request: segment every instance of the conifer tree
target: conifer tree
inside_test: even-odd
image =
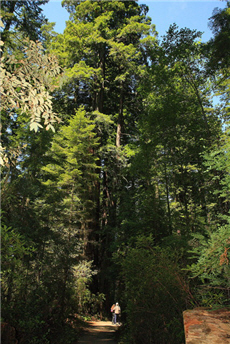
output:
[[[135,124],[136,114],[134,100],[137,89],[137,81],[148,58],[146,50],[155,41],[154,36],[150,38],[151,26],[150,20],[145,17],[146,7],[137,5],[135,1],[88,1],[72,2],[64,1],[63,3],[71,13],[69,21],[63,35],[59,35],[52,45],[52,49],[59,58],[60,62],[66,69],[66,81],[70,90],[73,106],[84,104],[91,111],[98,111],[112,117],[117,127],[114,137],[117,147],[121,146],[121,136],[125,142],[128,138],[120,132],[128,134],[131,128],[131,124]]]
[[[210,101],[211,97],[209,82],[205,83],[204,72],[204,64],[205,58],[202,45],[198,43],[199,33],[188,29],[177,30],[176,25],[170,27],[168,32],[164,39],[158,52],[159,60],[151,66],[149,73],[149,85],[146,80],[143,88],[147,94],[147,111],[141,122],[143,148],[146,152],[148,164],[151,170],[150,179],[155,188],[155,194],[158,198],[158,203],[164,199],[168,222],[168,234],[176,230],[184,234],[201,230],[208,217],[207,200],[207,194],[205,190],[205,176],[202,155],[219,137],[221,133],[221,126],[218,116]],[[203,53],[203,61],[201,57]]]
[[[97,200],[101,207],[95,218],[95,231],[102,234],[102,245],[99,262],[107,265],[106,256],[110,254],[108,249],[123,219],[122,211],[125,200],[123,193],[129,183],[126,176],[129,157],[124,150],[128,143],[132,141],[137,132],[137,121],[142,109],[141,97],[138,91],[138,87],[143,71],[149,63],[149,55],[154,49],[157,42],[150,18],[146,17],[148,8],[144,5],[139,5],[134,1],[87,1],[78,2],[72,1],[64,1],[63,4],[70,13],[70,19],[63,34],[56,37],[51,43],[50,50],[58,56],[60,64],[65,70],[65,78],[62,90],[57,96],[57,104],[67,109],[66,104],[69,110],[69,115],[73,117],[73,109],[83,104],[87,112],[91,114],[97,123],[96,129],[98,135],[101,139],[101,145],[98,163],[101,167],[96,170],[101,178],[99,187],[101,198]]]
[[[68,125],[62,127],[58,134],[54,138],[51,148],[47,154],[51,162],[43,168],[45,174],[43,178],[48,179],[44,183],[51,191],[47,194],[52,198],[51,208],[55,210],[54,222],[51,226],[63,232],[63,235],[69,237],[69,242],[71,246],[72,239],[79,240],[83,242],[84,246],[83,254],[86,255],[87,247],[89,243],[89,236],[96,206],[96,201],[98,196],[96,193],[96,187],[98,176],[95,172],[97,165],[97,149],[99,140],[96,135],[94,122],[88,118],[84,109],[80,108],[74,117],[70,120]],[[58,196],[56,200],[53,198],[52,191]]]
[[[2,19],[4,26],[1,37],[6,47],[12,46],[16,42],[14,42],[17,35],[21,34],[23,38],[27,37],[33,41],[40,40],[42,36],[41,31],[41,26],[48,21],[43,14],[40,6],[45,4],[50,0],[44,0],[34,1],[28,0],[24,1],[18,0],[10,1],[6,1],[2,0],[1,3],[1,13]]]

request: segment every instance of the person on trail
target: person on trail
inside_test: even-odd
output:
[[[120,325],[120,321],[121,309],[118,303],[119,302],[117,302],[114,308],[115,318],[115,324],[119,323]]]
[[[111,307],[112,317],[112,324],[115,324],[115,312],[114,311],[115,305],[114,303]]]

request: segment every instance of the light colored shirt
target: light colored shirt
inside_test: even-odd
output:
[[[114,308],[115,315],[116,314],[120,314],[121,313],[121,309],[119,305],[116,305]]]

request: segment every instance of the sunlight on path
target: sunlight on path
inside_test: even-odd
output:
[[[117,327],[114,325],[112,325],[111,321],[99,321],[95,322],[91,321],[92,322],[88,322],[89,326],[86,333],[79,339],[78,344],[116,344],[116,342],[114,338],[114,333]]]

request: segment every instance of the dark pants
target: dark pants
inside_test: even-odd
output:
[[[120,315],[119,314],[115,314],[115,323],[119,323],[120,321]]]

